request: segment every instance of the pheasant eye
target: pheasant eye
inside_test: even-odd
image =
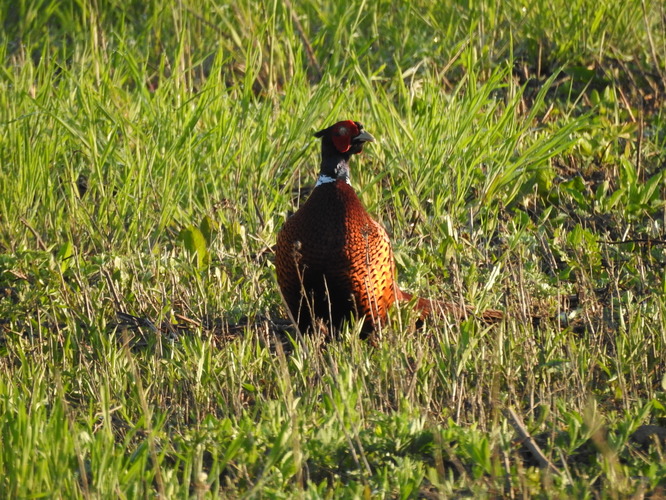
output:
[[[348,135],[348,131],[346,127],[340,127],[338,130],[338,135],[344,136]]]

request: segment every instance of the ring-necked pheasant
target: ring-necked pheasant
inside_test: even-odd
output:
[[[369,333],[386,322],[388,310],[398,300],[412,300],[412,296],[400,290],[397,285],[394,258],[389,238],[384,228],[367,213],[350,183],[349,162],[352,155],[360,153],[366,142],[374,142],[374,138],[356,121],[341,121],[315,134],[321,141],[321,168],[316,185],[306,202],[286,222],[277,237],[276,254],[276,266],[278,283],[285,301],[302,333],[313,328],[318,320],[337,330],[345,319],[355,317],[364,319],[363,332]],[[459,319],[473,313],[472,307],[420,299],[415,304],[423,316],[429,314],[431,309],[440,308]],[[502,318],[501,311],[487,310],[480,315],[484,321],[493,322]]]

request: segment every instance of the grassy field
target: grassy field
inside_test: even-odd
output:
[[[660,0],[364,1],[99,1],[14,0],[0,3],[0,493],[8,498],[139,498],[143,497],[392,498],[488,497],[655,498],[666,497],[666,106],[666,8]],[[378,140],[352,161],[352,180],[366,207],[392,235],[402,288],[421,295],[505,310],[508,320],[491,328],[471,318],[459,324],[437,317],[415,332],[408,308],[397,310],[376,348],[359,339],[357,324],[327,346],[317,336],[291,341],[269,251],[285,218],[302,201],[317,174],[319,147],[312,133],[341,119],[359,120]]]

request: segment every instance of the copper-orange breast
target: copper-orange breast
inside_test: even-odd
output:
[[[291,314],[303,332],[311,328],[317,319],[337,329],[345,319],[356,317],[364,320],[364,331],[370,331],[386,321],[387,311],[396,300],[395,267],[390,242],[385,230],[369,216],[351,186],[342,179],[316,187],[310,197],[296,213],[287,220],[277,239],[276,264],[278,283]]]

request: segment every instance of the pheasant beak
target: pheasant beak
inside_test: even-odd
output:
[[[361,130],[359,134],[353,138],[352,142],[356,143],[371,142],[375,142],[375,139],[371,134],[364,130]]]

